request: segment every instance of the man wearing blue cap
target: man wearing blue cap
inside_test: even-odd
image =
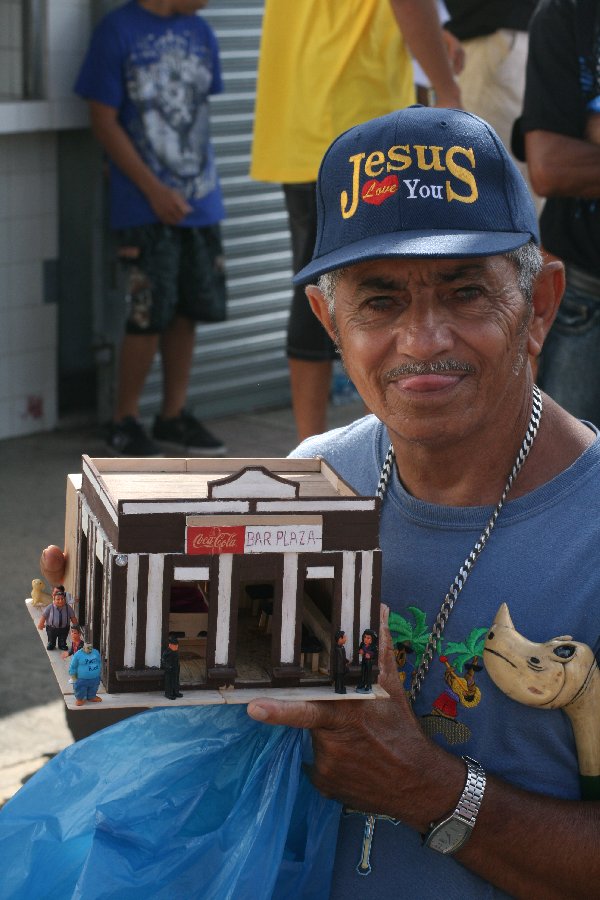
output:
[[[343,703],[253,701],[248,712],[257,720],[312,729],[315,786],[344,804],[332,883],[333,898],[396,896],[399,883],[404,895],[422,898],[589,896],[600,881],[600,766],[585,767],[568,716],[552,704],[567,678],[578,640],[594,647],[600,634],[598,547],[600,535],[600,442],[597,429],[575,419],[535,387],[529,359],[539,354],[565,286],[562,263],[541,260],[535,210],[522,178],[494,131],[483,120],[462,111],[411,107],[353,128],[334,141],[323,159],[317,184],[318,234],[312,262],[297,275],[318,318],[340,349],[347,371],[372,414],[349,426],[307,440],[294,452],[297,457],[323,456],[360,494],[382,497],[380,540],[383,555],[380,678],[392,699]],[[548,659],[529,654],[521,670],[494,642],[496,613],[506,602],[516,630],[548,648]],[[599,671],[589,669],[578,692],[588,705],[581,725],[597,752],[600,744]],[[532,706],[517,702],[501,691],[485,668],[475,674],[472,661],[483,658],[513,674]],[[415,651],[413,679],[399,679],[391,644],[408,638]]]

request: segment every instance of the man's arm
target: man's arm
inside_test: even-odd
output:
[[[431,822],[438,821],[454,811],[466,780],[465,764],[460,758],[445,751],[424,735],[410,707],[396,673],[389,631],[381,622],[380,682],[390,694],[390,699],[347,703],[304,703],[261,700],[250,702],[247,712],[260,721],[311,729],[314,749],[313,782],[324,795],[338,799],[352,807],[395,817],[422,834],[427,831]],[[557,800],[522,790],[489,775],[475,830],[467,845],[454,856],[462,865],[513,896],[550,900],[554,898],[590,896],[591,885],[600,884],[600,854],[597,847],[600,830],[600,803]]]
[[[545,130],[531,130],[525,136],[526,158],[531,182],[535,191],[543,197],[557,196],[578,197],[590,199],[600,198],[600,146],[585,140]]]
[[[177,225],[192,209],[183,196],[173,189],[161,183],[141,157],[126,132],[118,122],[118,109],[96,101],[89,101],[93,134],[116,166],[136,185],[145,196],[159,220],[166,224]]]
[[[437,106],[461,108],[460,89],[455,79],[446,49],[441,26],[434,0],[389,0],[397,22],[411,53],[421,66],[427,75],[435,92]]]

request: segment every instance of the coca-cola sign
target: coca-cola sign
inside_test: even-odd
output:
[[[188,526],[186,530],[186,553],[190,555],[210,555],[226,553],[244,553],[245,531],[245,526]]]

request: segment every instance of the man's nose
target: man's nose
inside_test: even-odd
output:
[[[412,304],[398,328],[396,340],[398,352],[419,360],[432,359],[442,353],[447,352],[454,346],[454,339],[452,330],[443,310],[429,304],[424,305]]]

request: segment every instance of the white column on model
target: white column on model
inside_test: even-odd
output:
[[[221,554],[219,557],[217,611],[215,665],[227,665],[229,661],[230,623],[231,601],[231,589],[233,558],[233,554]]]

